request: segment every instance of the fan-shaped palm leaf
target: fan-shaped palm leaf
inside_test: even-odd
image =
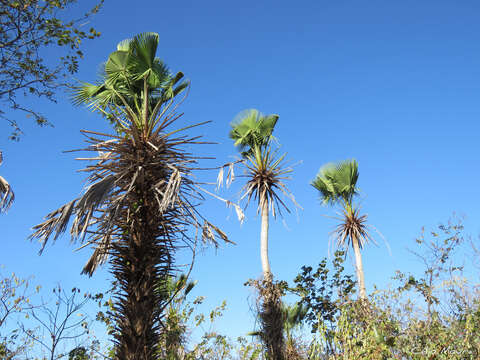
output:
[[[257,147],[261,148],[267,146],[273,138],[272,134],[279,116],[274,114],[270,115],[264,115],[255,109],[249,109],[243,111],[237,115],[231,124],[232,129],[229,134],[230,138],[234,140],[234,145],[238,146],[243,156],[248,154],[252,154],[254,148]]]
[[[320,193],[323,204],[335,204],[340,199],[351,206],[353,198],[358,192],[358,188],[356,186],[359,174],[358,169],[358,163],[354,160],[346,160],[337,164],[331,163],[322,166],[316,178],[312,182],[312,186],[316,188]]]
[[[155,56],[158,45],[158,33],[143,33],[119,43],[115,52],[111,53],[106,63],[100,81],[96,84],[82,83],[72,89],[72,100],[75,105],[86,104],[93,110],[97,111],[114,122],[118,128],[118,123],[115,118],[118,117],[119,112],[126,112],[130,115],[136,113],[141,116],[135,121],[138,127],[146,132],[151,131],[156,124],[151,122],[158,119],[158,113],[163,105],[187,88],[188,82],[179,82],[184,77],[182,72],[172,75],[165,64]]]

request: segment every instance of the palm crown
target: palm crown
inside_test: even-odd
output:
[[[332,205],[336,203],[340,200],[350,207],[353,207],[353,197],[358,194],[358,189],[356,185],[359,176],[357,160],[346,160],[337,164],[331,163],[322,166],[316,178],[312,182],[312,186],[316,188],[319,192],[323,203]]]
[[[186,81],[180,82],[184,75],[181,71],[172,76],[167,66],[160,59],[155,56],[158,45],[158,33],[142,33],[131,39],[124,40],[117,45],[117,50],[110,54],[108,60],[104,63],[101,78],[96,84],[83,83],[73,89],[72,100],[75,105],[87,105],[94,110],[99,112],[116,124],[117,130],[127,128],[131,125],[119,120],[118,112],[127,113],[132,122],[140,129],[144,130],[148,135],[154,128],[163,104],[172,99],[189,85]]]
[[[241,111],[231,123],[232,129],[229,134],[230,138],[234,140],[234,145],[239,147],[242,156],[253,155],[256,148],[259,149],[266,147],[273,138],[273,131],[279,117],[278,115],[274,114],[268,115],[264,115],[255,109],[250,109]]]

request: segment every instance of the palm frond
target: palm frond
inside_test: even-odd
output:
[[[128,82],[129,61],[130,57],[130,52],[126,51],[116,51],[111,53],[106,63],[104,68],[105,76],[105,84],[111,87],[114,86],[118,86],[119,83],[123,82],[124,84]]]
[[[75,204],[78,199],[75,199],[57,209],[50,213],[45,217],[45,221],[33,227],[32,229],[34,232],[29,236],[29,240],[30,239],[38,238],[41,244],[41,248],[39,252],[42,253],[49,239],[53,236],[53,241],[55,241],[60,235],[64,233],[73,214],[74,214],[74,210]]]
[[[15,198],[15,197],[14,193],[9,183],[1,176],[0,177],[0,212],[7,212]],[[3,162],[3,154],[0,150],[0,166]]]
[[[159,34],[151,32],[146,32],[136,35],[131,43],[131,48],[139,62],[143,63],[147,67],[152,68],[154,63],[158,44],[159,38]]]
[[[257,147],[262,148],[267,146],[273,138],[272,134],[275,126],[278,120],[279,116],[274,114],[265,116],[255,109],[249,109],[241,112],[235,117],[231,124],[232,128],[228,136],[234,141],[234,145],[238,147],[243,156],[245,156],[252,153],[254,148]]]
[[[358,169],[358,163],[354,160],[347,160],[337,163],[329,163],[321,167],[319,172],[316,177],[310,184],[319,191],[321,200],[325,204],[334,204],[341,200],[350,206],[352,205],[353,196],[358,193],[358,189],[356,186],[359,174]]]

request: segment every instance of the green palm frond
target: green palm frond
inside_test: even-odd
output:
[[[319,191],[321,199],[324,204],[336,204],[340,199],[351,206],[352,204],[353,197],[358,194],[358,189],[356,186],[359,174],[358,169],[358,162],[353,158],[352,160],[347,160],[337,163],[330,163],[323,166],[321,168],[315,179],[312,181],[311,185]]]
[[[105,83],[109,86],[118,86],[119,83],[126,83],[128,80],[129,68],[130,52],[126,51],[116,51],[111,53],[107,61],[104,66]]]
[[[256,147],[262,148],[267,146],[273,138],[272,134],[275,126],[278,120],[279,116],[274,114],[270,115],[264,115],[255,109],[249,109],[241,112],[235,117],[231,124],[232,129],[229,134],[229,137],[234,140],[234,145],[238,147],[243,156],[245,156],[252,153],[253,149]]]
[[[152,33],[142,33],[131,39],[125,40],[118,44],[116,51],[112,52],[103,67],[98,84],[81,83],[73,88],[71,94],[72,101],[75,105],[86,104],[92,111],[97,111],[114,123],[117,129],[123,133],[125,129],[124,122],[116,118],[125,116],[130,124],[134,124],[146,134],[151,132],[158,122],[158,118],[161,114],[160,109],[188,87],[188,81],[181,81],[184,75],[180,71],[173,76],[167,67],[159,58],[155,57],[158,45],[158,34]],[[133,113],[144,114],[141,119],[134,119]]]
[[[154,63],[159,40],[159,37],[157,33],[150,32],[146,32],[138,35],[132,40],[131,45],[131,49],[135,54],[135,56],[138,62],[144,64],[144,66],[149,68],[153,68]]]
[[[285,322],[285,328],[289,331],[293,329],[302,325],[302,322],[306,315],[308,311],[308,309],[300,303],[297,303],[291,306],[287,305],[282,306],[284,314]]]
[[[117,50],[122,51],[129,51],[131,44],[131,43],[133,39],[125,39],[123,40],[117,44]]]

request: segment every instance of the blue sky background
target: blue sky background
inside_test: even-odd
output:
[[[85,57],[76,78],[91,82],[96,79],[99,67],[119,41],[145,31],[159,32],[160,38],[158,54],[173,71],[183,71],[191,81],[190,94],[180,110],[185,113],[178,126],[212,119],[210,124],[190,131],[220,144],[197,147],[198,154],[218,158],[205,164],[223,164],[238,155],[227,135],[230,122],[238,112],[249,107],[280,115],[275,134],[294,169],[288,186],[303,209],[271,223],[270,248],[272,270],[277,278],[292,281],[302,265],[315,265],[328,254],[329,234],[337,222],[322,215],[334,215],[334,210],[320,206],[316,192],[309,184],[322,164],[354,157],[359,162],[362,209],[391,246],[391,256],[381,237],[376,236],[379,247],[370,246],[363,251],[367,288],[387,286],[395,270],[415,271],[417,267],[405,247],[412,246],[423,225],[429,228],[448,220],[454,212],[465,217],[466,232],[476,239],[480,229],[478,147],[480,108],[480,3],[476,1],[297,1],[194,1],[172,2],[110,0],[87,27],[93,26],[103,34],[100,39],[85,43]],[[38,128],[21,114],[15,114],[25,134],[19,143],[8,141],[10,129],[5,122],[0,123],[0,149],[5,153],[1,173],[14,187],[17,199],[8,214],[0,216],[2,243],[0,258],[6,273],[13,271],[24,277],[34,275],[37,283],[49,288],[59,282],[65,287],[76,286],[94,291],[107,289],[109,276],[106,267],[90,279],[79,274],[90,253],[87,249],[73,254],[68,235],[64,236],[38,257],[39,245],[26,240],[32,226],[40,222],[43,216],[79,194],[84,184],[82,174],[76,172],[84,164],[74,160],[75,154],[61,152],[84,146],[79,129],[110,131],[107,123],[86,109],[73,107],[64,95],[60,94],[57,105],[29,98],[54,124],[55,128]],[[217,329],[231,336],[243,335],[252,329],[254,321],[250,311],[252,291],[242,285],[247,279],[260,277],[259,238],[260,222],[253,206],[248,209],[246,222],[241,226],[232,211],[210,198],[203,207],[204,213],[225,231],[237,245],[205,250],[197,258],[192,278],[199,281],[194,294],[207,296],[206,310],[227,300],[228,310]],[[95,2],[88,0],[71,10],[72,14],[83,12]],[[221,195],[237,200],[240,183]],[[53,48],[44,55],[46,59],[55,58],[59,53]],[[187,254],[179,254],[179,263],[186,262]],[[214,182],[217,173],[212,172],[208,177]]]

